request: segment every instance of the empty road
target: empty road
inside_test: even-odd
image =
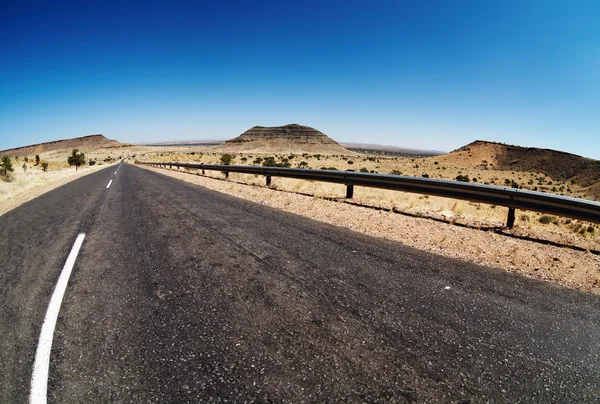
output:
[[[31,393],[31,378],[41,330],[55,286],[79,234],[86,234],[71,271],[54,330],[46,388],[49,403],[131,402],[283,402],[592,402],[600,400],[600,297],[420,251],[238,199],[125,163],[93,173],[48,193],[0,217],[0,403],[27,402]]]

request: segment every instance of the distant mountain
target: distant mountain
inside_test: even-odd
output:
[[[107,138],[101,134],[96,134],[76,138],[53,141],[4,150],[0,151],[0,156],[7,156],[12,157],[33,155],[51,151],[69,149],[85,149],[105,147],[125,147],[128,145]]]
[[[446,153],[442,151],[429,150],[405,148],[394,146],[363,143],[353,143],[345,142],[340,144],[347,149],[359,152],[366,153],[370,152],[375,153],[410,156],[418,156],[422,157],[442,155]]]
[[[331,154],[353,154],[352,152],[342,147],[338,143],[321,132],[313,128],[296,124],[290,124],[285,126],[275,127],[268,127],[256,126],[250,129],[239,136],[213,148],[215,150],[227,152],[283,153],[308,153]]]

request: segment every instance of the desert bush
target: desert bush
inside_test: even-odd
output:
[[[242,157],[241,160],[243,162],[245,162],[249,159],[246,157]]]
[[[96,162],[95,160],[89,160],[89,166],[93,166],[97,163]]]
[[[465,182],[470,182],[468,175],[458,175],[455,179],[456,181]]]
[[[4,176],[8,176],[8,173],[14,171],[10,157],[6,156],[4,156],[0,161],[0,175]]]
[[[41,161],[41,166],[44,172],[46,172],[48,168],[48,162],[44,162],[46,161],[42,162]]]
[[[369,171],[367,168],[363,167],[358,171],[360,172],[364,172],[368,173]]]
[[[257,157],[257,158],[253,160],[253,164],[260,164],[264,161],[263,160],[261,157]]]
[[[308,163],[305,161],[300,161],[302,162],[298,163],[298,167],[300,168],[304,168],[308,167]]]
[[[390,173],[390,174],[395,175],[402,175],[402,172],[399,170],[392,170]]]
[[[353,162],[355,161],[349,160],[348,159],[347,164],[351,165],[355,163]]]
[[[40,158],[39,154],[36,154],[35,159],[36,162],[35,163],[36,166],[40,164]]]
[[[220,158],[221,163],[224,165],[230,165],[233,159],[233,157],[229,154],[225,153],[227,154],[223,154]]]
[[[429,178],[429,175],[427,173],[423,173],[422,176],[424,178]]]
[[[269,167],[273,167],[277,166],[277,164],[274,157],[267,157],[262,163],[263,166]]]
[[[553,216],[549,215],[543,215],[537,220],[541,223],[544,224],[548,224],[552,223],[555,218]]]
[[[76,171],[81,165],[85,164],[85,157],[84,153],[79,153],[79,149],[73,149],[72,151],[72,155],[68,157],[67,161],[69,165],[73,166],[73,164],[76,168]]]

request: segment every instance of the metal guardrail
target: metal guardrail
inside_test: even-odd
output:
[[[515,220],[515,209],[519,209],[533,211],[600,223],[600,203],[569,197],[526,190],[481,184],[437,179],[346,171],[291,168],[252,166],[240,166],[162,162],[137,162],[140,164],[158,167],[178,167],[202,170],[203,175],[205,170],[224,172],[227,178],[230,172],[261,175],[266,176],[266,184],[270,185],[272,177],[282,177],[343,184],[346,184],[346,198],[352,198],[354,186],[362,186],[452,198],[508,207],[507,227],[512,228]]]

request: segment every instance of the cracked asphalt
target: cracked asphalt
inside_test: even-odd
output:
[[[115,176],[113,166],[62,186],[0,217],[0,403],[27,402],[37,340],[52,291],[78,232],[87,233],[62,303],[52,346],[47,400],[54,403],[108,402],[349,402],[600,402],[600,297],[424,252],[238,199],[125,163]]]

